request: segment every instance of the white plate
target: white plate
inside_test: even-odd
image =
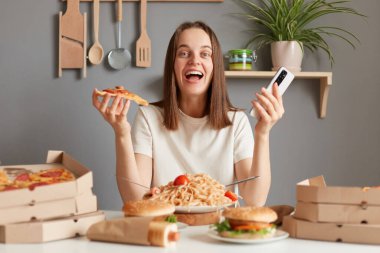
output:
[[[188,224],[180,222],[178,222],[176,223],[179,230],[185,229],[188,225]]]
[[[210,229],[207,234],[211,238],[226,242],[232,243],[249,244],[257,244],[273,242],[287,238],[289,235],[288,233],[282,230],[277,229],[275,234],[274,236],[270,238],[256,239],[247,239],[229,238],[220,236],[216,230]]]
[[[175,209],[175,213],[200,213],[215,212],[215,211],[224,209],[224,208],[235,204],[236,203],[232,203],[227,205],[221,206],[176,206]]]

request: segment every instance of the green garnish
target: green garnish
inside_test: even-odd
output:
[[[172,215],[168,216],[165,220],[166,222],[173,223],[177,223],[177,217],[175,215]]]
[[[226,220],[224,220],[224,221],[220,223],[216,223],[212,225],[216,230],[216,231],[220,233],[226,231],[230,231],[231,229],[229,222]]]

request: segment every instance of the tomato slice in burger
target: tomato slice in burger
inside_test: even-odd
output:
[[[244,231],[253,230],[259,230],[265,228],[270,228],[272,225],[268,223],[269,224],[262,223],[264,224],[261,224],[257,223],[259,224],[242,225],[236,226],[232,229],[237,230],[246,230]]]
[[[186,175],[181,175],[177,177],[176,177],[173,183],[175,186],[186,185],[189,183],[189,180]]]
[[[234,202],[238,200],[238,198],[236,194],[228,190],[229,191],[226,191],[224,195],[229,198]]]

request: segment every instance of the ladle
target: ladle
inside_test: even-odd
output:
[[[118,0],[117,3],[117,30],[118,28],[117,37],[117,48],[110,51],[108,55],[108,62],[111,67],[118,70],[125,68],[130,65],[131,61],[131,55],[129,51],[123,48],[121,48],[121,32],[122,10],[122,0]]]
[[[100,43],[99,42],[98,36],[99,28],[99,0],[94,0],[93,5],[93,15],[94,43],[91,47],[88,54],[89,60],[91,63],[96,65],[101,63],[102,59],[103,59],[104,51]]]

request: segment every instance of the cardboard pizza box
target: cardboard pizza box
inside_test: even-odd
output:
[[[368,205],[353,205],[331,204],[314,203],[298,202],[296,205],[296,209],[294,215],[295,219],[296,218],[302,219],[314,222],[326,222],[339,223],[362,224],[376,224],[380,225],[380,206]]]
[[[38,202],[32,205],[26,205],[14,206],[6,208],[0,208],[0,224],[7,224],[19,222],[24,222],[36,220],[43,220],[61,217],[83,214],[97,211],[97,199],[90,189],[88,192],[72,198],[62,199],[52,201]]]
[[[342,204],[365,205],[380,205],[380,187],[376,187],[371,188],[365,187],[354,187],[332,186],[327,186],[323,176],[320,176],[305,180],[297,184],[296,189],[297,200],[302,202],[325,203]]]
[[[39,243],[69,238],[86,235],[88,228],[93,224],[105,219],[105,216],[103,212],[93,212],[88,214],[66,217],[66,218],[44,221],[35,221],[23,223],[0,225],[0,243]]]
[[[325,223],[316,223],[297,219],[292,216],[286,216],[283,220],[283,224],[282,229],[289,233],[290,237],[302,239],[307,239],[327,241],[331,241],[353,243],[380,244],[380,225],[358,224],[347,224]]]
[[[13,170],[17,171],[17,169],[29,171],[38,171],[51,168],[64,167],[72,172],[76,176],[76,180],[74,181],[60,183],[44,186],[37,187],[32,190],[27,188],[14,190],[0,191],[0,208],[24,205],[32,205],[36,203],[49,201],[52,200],[72,198],[81,194],[93,188],[93,179],[92,172],[87,168],[75,160],[69,155],[62,151],[49,151],[47,155],[46,164],[22,165],[18,165],[0,166],[0,169],[12,168]]]

